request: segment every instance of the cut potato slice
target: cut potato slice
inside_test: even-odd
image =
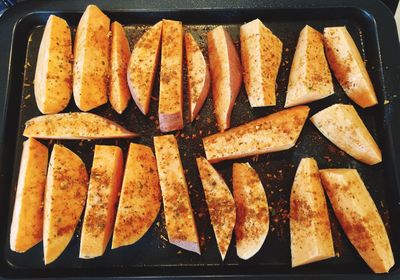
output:
[[[162,25],[162,21],[160,21],[144,33],[135,45],[130,58],[127,71],[127,76],[129,88],[132,95],[133,99],[140,110],[144,115],[148,114],[151,95],[153,87],[155,75],[159,62],[159,55],[161,43]]]
[[[72,45],[70,28],[65,20],[51,14],[46,24],[43,36],[40,45],[35,72],[34,87],[35,97],[37,105],[41,113],[46,114],[57,113],[65,109],[71,99],[72,93],[72,65],[71,61],[72,55]]]
[[[374,89],[363,60],[351,36],[348,32],[345,26],[340,27],[329,27],[324,29],[324,36],[325,48],[328,61],[337,79],[347,95],[351,99],[356,103],[363,108],[374,106],[378,103]]]
[[[211,75],[212,79],[212,87],[214,110],[218,127],[220,131],[224,131],[230,127],[230,119],[232,110],[237,96],[240,90],[242,79],[242,70],[238,54],[235,46],[229,34],[222,26],[218,26],[207,34],[208,40],[208,51]]]
[[[160,130],[163,132],[167,132],[182,129],[183,127],[183,94],[182,90],[183,54],[183,30],[182,23],[178,21],[167,20],[163,20],[162,39],[161,64],[160,75],[159,108],[159,120]]]
[[[47,166],[48,160],[48,148],[33,138],[30,138],[23,143],[23,149],[22,153],[16,193],[10,233],[10,247],[12,251],[23,253],[31,248],[42,240],[43,228],[43,199],[46,181]]]
[[[243,67],[243,78],[250,104],[252,107],[275,106],[276,104],[275,86],[281,60],[282,52],[282,42],[258,19],[254,20],[241,26],[240,29],[241,56]]]
[[[88,5],[79,22],[75,36],[74,49],[73,82],[73,91],[75,103],[80,110],[84,111],[88,111],[106,103],[107,103],[107,91],[109,76],[109,70],[110,20],[99,8],[94,5]]]
[[[262,184],[255,170],[247,163],[234,163],[232,176],[233,180],[233,193],[237,211],[237,216],[235,229],[237,253],[239,258],[246,260],[255,255],[261,248],[267,236],[269,228],[269,212],[267,198]]]
[[[26,122],[23,135],[27,137],[32,137],[44,139],[93,139],[116,138],[132,138],[138,135],[125,129],[119,125],[109,120],[91,113],[80,113],[76,112],[74,113],[63,113],[36,117],[31,119]]]
[[[180,157],[177,141],[173,135],[166,135],[154,137],[154,143],[158,170],[163,200],[166,226],[169,242],[186,250],[200,254],[200,248],[196,225],[191,204],[186,180]]]
[[[129,148],[122,187],[114,230],[112,245],[112,249],[133,244],[139,240],[146,233],[153,223],[157,216],[161,205],[161,193],[157,171],[157,165],[155,157],[151,149],[147,146],[131,143]]]
[[[352,105],[335,104],[319,112],[310,118],[313,123],[323,135],[338,147],[354,158],[360,161],[370,165],[376,164],[382,161],[381,151],[361,119]]]
[[[306,120],[309,112],[309,107],[305,106],[299,106],[297,107],[281,111],[253,121],[235,128],[203,138],[203,144],[207,159],[212,163],[230,159],[235,159],[255,155],[285,150],[289,149],[294,146],[298,138]]]
[[[324,50],[323,35],[311,27],[306,25],[301,32],[298,41],[290,72],[285,107],[289,107],[297,105],[303,104],[322,99],[333,94],[334,92],[333,84],[331,75],[327,61],[325,57]]]
[[[58,258],[67,246],[73,235],[84,208],[88,185],[88,175],[84,164],[78,156],[65,147],[55,144],[50,159],[45,192],[44,211],[43,241],[44,249],[44,261],[46,265],[52,262]]]
[[[235,202],[229,189],[223,179],[208,161],[202,157],[196,159],[198,168],[204,191],[212,225],[214,230],[218,246],[222,259],[224,259],[228,250],[236,220],[236,213]]]
[[[290,198],[290,225],[291,245],[292,267],[294,267],[334,257],[335,255],[329,217],[326,200],[319,176],[319,171],[316,161],[312,158],[303,158],[300,162],[295,176]]]
[[[79,258],[93,258],[103,255],[110,238],[114,225],[116,210],[118,199],[118,194],[120,190],[123,172],[123,156],[121,148],[114,146],[96,145],[95,148],[89,184],[88,194],[81,235],[80,251]]]
[[[202,52],[196,41],[190,33],[185,33],[185,43],[187,66],[188,89],[189,101],[190,121],[192,122],[199,112],[205,101],[208,95],[210,87],[210,75],[208,67],[206,61]]]
[[[381,273],[388,272],[390,268],[394,265],[394,259],[389,239],[384,225],[375,204],[356,169],[326,169],[320,171],[322,183],[327,193],[335,213],[343,229],[350,241],[364,260],[375,273]]]

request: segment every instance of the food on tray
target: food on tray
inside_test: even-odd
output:
[[[192,251],[200,254],[200,248],[196,225],[191,204],[187,185],[184,172],[181,161],[177,141],[173,135],[166,135],[154,137],[154,142],[158,171],[163,200],[166,226],[169,242],[186,250]]]
[[[334,257],[335,255],[329,217],[326,200],[319,176],[319,171],[316,161],[312,158],[303,158],[300,162],[294,180],[290,198],[290,225],[291,245],[292,267],[298,266]]]
[[[21,159],[16,193],[10,233],[10,247],[12,251],[22,253],[31,248],[42,240],[43,226],[43,199],[46,182],[46,178],[48,158],[48,148],[33,138],[30,138],[23,143],[23,149]]]
[[[210,215],[211,223],[213,227],[218,246],[222,259],[224,259],[228,250],[236,220],[236,213],[235,202],[231,193],[228,187],[221,176],[205,158],[201,157],[196,159],[199,172],[202,183],[208,209]]]
[[[235,46],[229,34],[222,26],[218,26],[207,34],[208,40],[208,51],[212,83],[212,87],[214,110],[218,127],[220,131],[224,131],[230,127],[230,123],[231,113],[237,96],[240,90],[242,79],[242,70],[238,54]]]
[[[297,105],[303,104],[322,99],[333,94],[334,91],[331,74],[329,68],[324,52],[324,48],[323,35],[319,32],[311,27],[306,25],[300,33],[290,72],[285,107],[289,107]]]
[[[88,175],[84,164],[78,156],[65,147],[55,144],[50,159],[45,192],[44,207],[43,246],[44,244],[44,260],[45,264],[49,264],[59,257],[70,241],[73,235],[85,205],[88,183]]]
[[[82,16],[78,25],[75,37],[74,48],[73,81],[73,91],[75,103],[80,110],[84,111],[88,111],[106,103],[107,103],[107,91],[109,76],[109,65],[110,25],[110,20],[99,8],[94,5],[89,5]]]
[[[282,43],[258,18],[240,27],[240,34],[241,56],[243,67],[243,78],[250,104],[253,107],[272,106],[276,105],[275,85],[281,61],[282,51]]]
[[[146,233],[153,223],[157,216],[161,205],[161,193],[157,171],[157,165],[155,157],[151,149],[147,146],[131,143],[129,148],[120,198],[119,202],[112,243],[112,249],[132,244],[138,241]]]
[[[187,72],[187,84],[188,89],[189,101],[190,121],[192,122],[199,112],[205,101],[208,95],[210,87],[210,75],[207,63],[201,50],[197,43],[191,34],[187,32],[185,35],[185,48],[186,52]]]
[[[338,147],[351,156],[358,160],[370,165],[378,163],[382,161],[381,151],[361,119],[352,105],[339,104],[335,104],[317,113],[310,118],[313,123],[323,135]]]
[[[132,52],[129,62],[127,72],[128,85],[134,101],[142,113],[146,115],[148,113],[149,109],[150,100],[154,82],[155,74],[158,67],[161,42],[162,27],[163,25],[162,20],[145,32],[135,45]]]
[[[374,89],[363,60],[351,36],[344,25],[340,27],[329,27],[324,29],[324,40],[326,53],[329,64],[333,71],[337,79],[347,95],[356,103],[363,108],[370,107],[378,103]]]
[[[320,171],[322,183],[327,193],[337,218],[350,241],[364,260],[375,273],[381,273],[388,272],[390,268],[394,265],[394,259],[389,239],[384,225],[377,209],[357,170],[353,169],[325,169]]]
[[[51,14],[46,24],[39,50],[36,67],[34,83],[34,91],[37,105],[41,113],[46,114],[57,113],[65,109],[71,99],[72,91],[72,65],[71,61],[72,55],[72,48],[70,28],[65,20]]]
[[[121,148],[114,146],[96,145],[95,147],[92,167],[90,175],[88,194],[82,228],[79,258],[93,258],[103,255],[111,236],[114,225],[116,211],[116,207],[118,200],[118,194],[120,190],[123,173],[123,154]]]
[[[178,130],[183,128],[183,86],[182,82],[183,66],[183,30],[182,23],[178,21],[167,20],[163,20],[162,37],[161,63],[160,74],[159,108],[158,110],[160,130],[163,132]]]
[[[300,106],[280,111],[223,132],[219,133],[203,138],[203,144],[207,159],[212,163],[230,159],[235,159],[255,155],[285,150],[289,149],[294,146],[298,138],[306,120],[310,109],[308,106]]]
[[[234,199],[236,204],[237,214],[235,229],[237,254],[239,258],[247,260],[256,254],[261,248],[269,231],[269,212],[266,194],[263,186],[255,170],[247,163],[234,163],[232,176],[233,184],[233,189]]]
[[[123,26],[118,22],[113,22],[111,25],[112,38],[111,42],[110,69],[110,79],[109,98],[111,105],[115,111],[121,114],[126,108],[131,97],[127,82],[127,68],[130,56],[130,50],[129,43],[125,34]]]
[[[73,113],[64,113],[40,116],[28,120],[25,125],[24,136],[45,139],[94,139],[117,138],[131,138],[138,135],[125,129],[121,126],[107,119],[91,113],[75,112]]]

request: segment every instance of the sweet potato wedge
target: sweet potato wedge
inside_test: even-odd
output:
[[[239,258],[246,260],[255,255],[261,248],[267,236],[269,228],[269,212],[266,194],[263,186],[255,170],[247,163],[234,163],[232,176],[233,184],[233,193],[237,211],[237,215],[235,229],[237,254]]]
[[[151,95],[153,87],[155,75],[159,62],[159,56],[161,43],[162,27],[162,21],[160,21],[144,33],[135,45],[130,58],[127,71],[127,78],[130,91],[133,98],[137,106],[144,115],[148,114]]]
[[[63,19],[51,14],[46,24],[43,36],[40,45],[35,72],[34,87],[35,97],[37,105],[41,113],[46,114],[57,113],[65,109],[71,99],[72,93],[72,65],[71,61],[72,55],[72,51],[71,32],[67,22]]]
[[[322,99],[333,94],[334,92],[333,84],[331,75],[327,61],[325,57],[324,50],[323,35],[319,32],[311,27],[306,25],[300,33],[290,72],[285,107],[289,107],[297,105],[303,104]]]
[[[234,44],[229,34],[222,26],[218,26],[207,34],[208,42],[208,51],[211,75],[214,110],[218,127],[220,131],[224,131],[230,127],[230,119],[232,110],[237,96],[240,90],[242,79],[242,68],[240,62],[238,53]]]
[[[23,148],[18,179],[16,194],[13,213],[10,234],[10,247],[12,251],[23,253],[31,248],[42,240],[43,228],[43,200],[46,180],[48,157],[48,148],[33,138],[30,138],[23,143]]]
[[[88,111],[106,103],[107,103],[107,92],[109,76],[109,70],[110,20],[99,8],[94,5],[88,5],[79,22],[75,36],[74,49],[73,80],[73,93],[75,102],[78,108],[83,111]]]
[[[343,229],[350,241],[367,264],[376,273],[387,273],[394,264],[394,259],[389,239],[384,225],[375,204],[356,169],[325,169],[320,171],[321,180],[329,198],[337,218]]]
[[[91,113],[83,113],[75,112],[73,113],[63,113],[50,115],[40,116],[31,119],[26,122],[23,135],[27,137],[32,137],[44,139],[93,139],[116,138],[132,138],[138,135],[125,129],[119,125],[107,119]]]
[[[358,160],[367,164],[372,165],[376,164],[382,161],[381,151],[361,119],[352,105],[339,104],[335,104],[317,113],[310,118],[312,122],[324,136],[330,140],[334,144],[348,154]]]
[[[169,242],[186,250],[200,254],[200,248],[196,225],[191,204],[186,180],[180,157],[177,141],[173,135],[166,135],[154,137],[154,143],[158,170],[162,195],[164,207],[166,226]]]
[[[329,27],[324,29],[324,40],[326,53],[329,64],[332,69],[334,74],[347,95],[351,99],[357,104],[363,108],[374,106],[378,103],[374,89],[363,60],[351,36],[344,25],[340,27]]]
[[[294,146],[298,138],[306,120],[309,112],[309,107],[305,106],[299,106],[294,108],[277,112],[232,129],[203,138],[203,144],[207,159],[212,163],[214,163],[225,160],[234,159],[255,155],[285,150],[289,149]]]
[[[300,162],[294,180],[290,197],[290,225],[291,245],[292,267],[298,266],[334,257],[335,255],[329,217],[326,200],[319,176],[319,171],[316,161],[312,158],[303,158]]]
[[[157,165],[155,157],[151,149],[147,146],[131,143],[129,149],[119,203],[112,242],[112,249],[136,243],[146,233],[153,223],[157,216],[161,205],[161,193],[157,171]]]
[[[112,233],[116,214],[116,208],[118,200],[118,194],[120,190],[123,173],[123,154],[121,148],[114,146],[96,145],[95,148],[89,183],[89,187],[82,229],[81,235],[80,250],[79,257],[87,259],[97,257],[103,255]]]
[[[88,185],[88,175],[84,164],[78,156],[65,147],[55,144],[50,159],[45,192],[44,207],[43,246],[44,244],[44,262],[46,265],[58,258],[67,246],[73,235],[84,208]]]
[[[236,220],[236,213],[235,202],[229,189],[223,179],[208,161],[202,157],[196,158],[196,160],[205,195],[212,226],[213,226],[214,232],[222,259],[223,261],[230,245],[232,234]]]
[[[241,26],[240,29],[241,56],[243,67],[243,79],[251,107],[274,106],[276,105],[275,85],[281,61],[282,51],[282,43],[258,18]]]

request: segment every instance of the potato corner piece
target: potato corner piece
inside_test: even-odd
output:
[[[135,45],[130,57],[127,72],[127,78],[130,91],[133,99],[140,110],[145,115],[149,112],[150,99],[153,87],[155,75],[159,62],[159,57],[161,42],[162,27],[163,25],[162,21],[160,21],[145,32]]]
[[[275,106],[276,104],[275,85],[281,61],[282,51],[282,42],[258,19],[245,24],[240,27],[241,56],[243,67],[243,78],[250,104],[252,107]]]
[[[207,34],[208,42],[208,51],[211,75],[214,110],[218,126],[220,131],[224,131],[230,127],[230,119],[232,110],[237,96],[240,90],[242,79],[242,69],[238,53],[234,44],[229,34],[222,26],[218,26]]]
[[[214,232],[222,259],[223,261],[230,245],[232,234],[236,220],[236,213],[235,202],[229,189],[223,179],[208,161],[202,157],[196,158],[196,160],[205,195],[209,213]]]
[[[45,188],[46,180],[48,157],[48,148],[33,138],[30,138],[23,143],[23,148],[18,179],[15,201],[10,232],[10,247],[12,251],[23,253],[31,248],[42,240],[43,228],[43,197]]]
[[[95,148],[89,183],[89,187],[81,235],[79,258],[93,258],[103,255],[111,236],[114,225],[118,195],[121,185],[123,170],[123,154],[121,148],[114,146],[96,145]]]
[[[363,60],[357,47],[351,36],[344,25],[340,27],[329,27],[324,29],[324,39],[326,55],[330,66],[333,71],[335,76],[349,98],[363,108],[374,106],[378,103],[374,89]]]
[[[354,158],[369,165],[373,165],[382,161],[381,151],[356,111],[352,105],[339,104],[335,104],[317,113],[310,118],[312,122],[325,137],[329,139],[332,143]]]
[[[41,113],[46,114],[57,113],[65,109],[71,99],[72,93],[72,65],[71,61],[72,55],[72,45],[70,28],[65,20],[51,14],[46,24],[42,39],[40,45],[35,72],[34,87],[35,97],[37,105]]]
[[[303,104],[322,99],[333,94],[334,92],[333,84],[331,75],[327,61],[325,57],[324,50],[323,35],[311,27],[306,25],[300,33],[299,39],[297,45],[290,72],[285,107],[289,107],[297,105]]]
[[[107,91],[109,76],[109,59],[110,31],[110,20],[99,8],[94,5],[88,5],[79,22],[75,36],[74,49],[73,80],[73,91],[75,103],[80,110],[84,111],[88,111],[107,103]]]
[[[316,161],[312,158],[303,158],[300,162],[294,180],[290,198],[290,225],[291,245],[292,267],[298,266],[330,258],[335,256],[329,217],[326,200],[319,176],[319,171]]]
[[[44,247],[44,261],[46,265],[57,259],[65,249],[72,238],[74,232],[84,208],[88,185],[88,175],[84,164],[78,156],[65,147],[55,144],[50,159],[45,192],[44,209],[43,243]]]
[[[157,165],[155,157],[151,149],[147,146],[131,143],[129,148],[120,197],[112,242],[112,249],[133,244],[139,240],[146,233],[153,223],[157,216],[161,205],[161,193],[157,171]]]
[[[376,273],[387,273],[394,264],[394,259],[389,239],[384,225],[375,204],[356,169],[326,169],[320,171],[321,180],[329,198],[336,216],[343,229],[350,241],[367,264]]]

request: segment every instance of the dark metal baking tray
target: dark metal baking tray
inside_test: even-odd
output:
[[[333,277],[365,279],[375,277],[351,245],[338,224],[329,205],[335,246],[338,257],[294,269],[290,269],[290,241],[288,221],[289,195],[296,167],[302,157],[311,156],[317,158],[320,168],[337,167],[357,168],[367,185],[388,230],[396,262],[388,277],[399,277],[400,251],[400,204],[399,199],[400,181],[398,169],[400,165],[400,58],[399,43],[393,18],[388,9],[378,1],[363,0],[357,1],[332,0],[246,1],[93,1],[113,20],[117,20],[124,24],[132,47],[145,28],[163,18],[182,20],[187,30],[192,32],[206,52],[205,44],[206,32],[216,25],[223,24],[237,43],[239,25],[258,17],[283,41],[283,60],[277,83],[278,103],[276,107],[251,109],[243,88],[238,98],[232,114],[232,127],[282,109],[284,102],[289,71],[299,32],[306,23],[322,31],[324,26],[346,25],[361,51],[379,98],[379,105],[369,109],[356,108],[383,151],[383,163],[373,166],[368,166],[356,161],[342,152],[327,140],[307,121],[296,147],[290,150],[236,161],[249,161],[258,172],[264,184],[271,209],[270,231],[263,247],[255,257],[247,261],[240,260],[236,255],[233,238],[226,260],[222,262],[218,253],[195,163],[195,157],[203,154],[200,137],[216,131],[210,96],[197,119],[192,125],[186,119],[186,127],[176,134],[190,190],[191,200],[195,211],[198,230],[201,237],[202,256],[181,250],[167,242],[161,213],[147,234],[137,244],[115,250],[107,249],[104,256],[91,260],[79,260],[79,226],[69,246],[57,261],[46,267],[42,263],[42,243],[24,254],[12,253],[9,248],[9,231],[23,138],[22,133],[25,121],[40,114],[34,101],[33,82],[36,59],[44,24],[51,13],[65,18],[74,30],[88,2],[76,0],[63,1],[30,1],[16,6],[7,11],[0,20],[0,192],[0,276],[9,278],[54,277],[215,276],[255,276],[292,278]],[[157,128],[157,101],[151,103],[150,117],[143,117],[132,101],[121,117],[117,115],[108,104],[97,108],[93,112],[110,118],[143,136],[132,141],[153,146],[152,136],[161,134]],[[99,141],[58,141],[80,154],[90,171],[94,145],[100,143],[117,144],[127,151],[129,140],[103,140]],[[311,104],[311,115],[335,102],[351,103],[335,80],[335,95]],[[215,165],[230,186],[232,160]],[[66,111],[78,111],[72,100]],[[155,100],[158,95],[158,76],[153,93]],[[51,149],[53,141],[42,141]],[[185,99],[185,116],[188,113]]]

